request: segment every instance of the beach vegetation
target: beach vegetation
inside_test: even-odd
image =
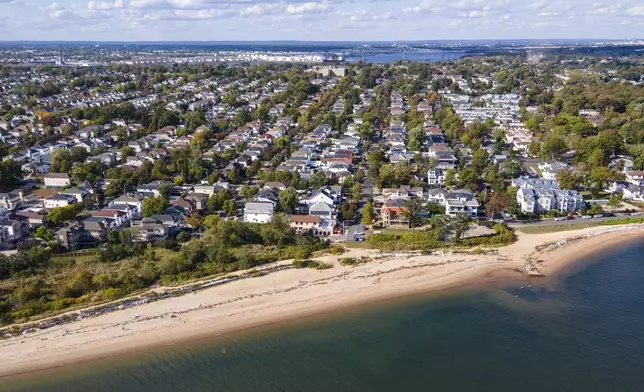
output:
[[[284,216],[278,214],[271,223],[258,224],[217,219],[210,222],[201,239],[190,240],[181,246],[173,239],[146,245],[133,242],[130,230],[114,231],[109,233],[107,242],[95,251],[83,253],[82,257],[60,255],[53,253],[52,249],[34,245],[26,245],[15,254],[10,256],[0,255],[0,324],[26,321],[34,317],[52,314],[70,308],[89,305],[119,298],[144,290],[155,284],[169,285],[235,271],[255,268],[260,265],[281,260],[292,259],[307,260],[315,252],[327,249],[327,244],[318,238],[295,234]],[[326,264],[317,262],[310,267],[320,269],[329,268]]]
[[[292,264],[294,268],[300,269],[307,268],[321,270],[329,269],[332,268],[332,265],[316,260],[306,259],[304,260],[294,260]]]

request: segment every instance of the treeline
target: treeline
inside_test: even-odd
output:
[[[217,274],[250,268],[267,263],[292,258],[303,260],[327,246],[321,239],[296,234],[290,227],[288,219],[278,214],[271,223],[262,225],[243,222],[214,219],[207,220],[208,228],[201,239],[194,239],[180,248],[173,239],[146,246],[132,242],[130,231],[113,231],[109,233],[107,243],[101,247],[95,257],[90,256],[84,260],[52,258],[50,250],[41,246],[28,247],[11,256],[0,255],[0,320],[0,324],[24,321],[34,316],[57,311],[76,305],[119,298],[157,283],[170,284]]]

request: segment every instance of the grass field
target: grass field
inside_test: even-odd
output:
[[[369,243],[365,242],[344,242],[346,243],[342,243],[342,246],[353,249],[371,249],[372,247]]]
[[[519,231],[528,234],[539,234],[559,232],[583,229],[592,227],[617,225],[632,224],[639,224],[644,223],[644,217],[627,217],[625,218],[618,218],[596,222],[582,222],[562,225],[522,227],[516,229]]]
[[[541,234],[559,232],[577,230],[592,227],[600,226],[600,223],[579,223],[563,225],[543,226],[521,227],[517,229],[519,231],[523,233],[530,234]]]

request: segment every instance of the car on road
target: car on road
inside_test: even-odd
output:
[[[584,215],[583,214],[582,219],[590,219],[593,217],[590,215]]]
[[[597,214],[592,217],[594,218],[602,218],[605,216],[602,214]]]

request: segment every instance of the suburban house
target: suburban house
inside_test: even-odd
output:
[[[538,167],[541,172],[541,175],[544,179],[555,180],[557,173],[568,168],[567,164],[557,161],[549,161],[545,162],[538,163]]]
[[[312,216],[318,217],[322,219],[331,220],[335,218],[336,212],[335,208],[331,205],[325,202],[321,201],[314,204],[309,204],[309,215]]]
[[[478,211],[480,204],[472,192],[465,190],[459,190],[448,194],[445,200],[445,213],[450,216],[455,216],[461,214],[465,214],[470,217],[474,218],[478,215]]]
[[[631,171],[625,173],[626,179],[629,183],[635,185],[639,186],[644,185],[644,171]]]
[[[16,209],[22,205],[22,200],[21,193],[0,193],[0,207],[10,211]]]
[[[405,205],[407,199],[397,198],[393,198],[388,200],[387,200],[381,208],[381,221],[383,226],[402,225],[409,225],[408,209]]]
[[[76,196],[67,194],[60,193],[44,199],[44,208],[51,208],[64,207],[73,204],[77,202]]]
[[[65,173],[49,173],[44,176],[44,183],[45,187],[50,188],[59,189],[72,185],[69,176]]]
[[[624,199],[628,200],[639,201],[644,201],[644,185],[637,186],[635,185],[630,184],[624,188],[623,191],[623,195]]]
[[[315,236],[329,236],[333,234],[333,230],[334,222],[324,221],[319,216],[303,215],[291,215],[290,226],[299,234],[309,234]]]
[[[247,203],[246,203],[244,211],[244,221],[247,222],[262,223],[266,223],[270,222],[274,215],[275,203],[268,201],[252,201]]]
[[[158,223],[145,223],[141,225],[134,228],[132,232],[132,240],[135,242],[151,242],[165,240],[168,236],[168,228],[162,224]]]

